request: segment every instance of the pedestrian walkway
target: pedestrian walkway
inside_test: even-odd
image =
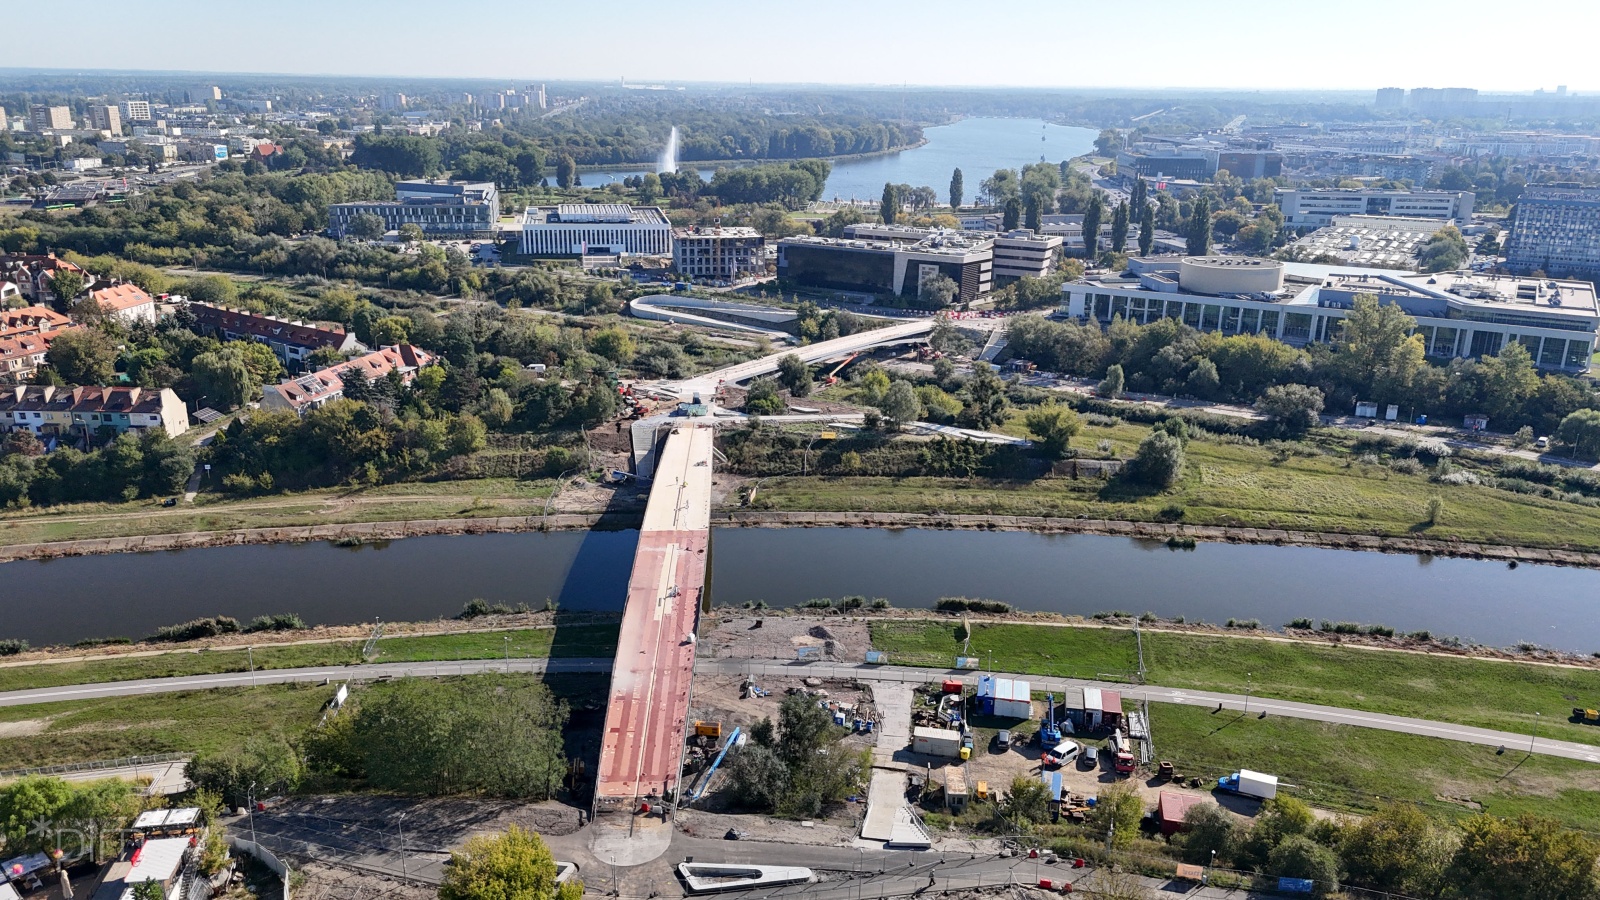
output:
[[[873,754],[873,769],[869,787],[867,812],[863,818],[859,846],[907,849],[926,849],[932,845],[931,837],[907,802],[908,777],[905,763],[895,757],[910,744],[911,710],[914,699],[912,685],[903,683],[878,683],[873,690],[874,706],[879,712],[877,739]]]

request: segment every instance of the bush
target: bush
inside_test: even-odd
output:
[[[131,638],[120,636],[84,639],[76,642],[71,646],[78,648],[89,648],[101,646],[118,645],[125,645],[133,643]]]
[[[1012,607],[1008,604],[1003,602],[962,597],[944,597],[938,599],[934,606],[935,611],[955,612],[970,611],[1002,614],[1011,612]]]
[[[844,609],[859,609],[865,606],[867,601],[864,596],[852,595],[842,599],[839,604],[839,608]]]
[[[1294,619],[1284,627],[1291,629],[1313,630],[1316,627],[1312,619],[1303,617]]]
[[[247,633],[252,633],[269,631],[276,632],[280,631],[303,630],[306,626],[302,619],[296,614],[274,614],[276,615],[261,616],[254,618],[243,630]]]
[[[1324,619],[1321,623],[1320,630],[1324,632],[1339,634],[1358,634],[1362,633],[1362,628],[1359,623],[1349,622],[1331,622]]]
[[[475,598],[465,603],[461,612],[454,617],[459,620],[470,620],[484,616],[512,614],[516,611],[505,604],[490,604],[479,598]]]
[[[6,639],[0,641],[0,656],[9,656],[19,654],[28,650],[30,646],[28,641],[20,639]]]
[[[226,615],[193,620],[185,623],[158,628],[156,632],[147,638],[146,642],[182,642],[240,632],[238,620]]]
[[[885,598],[875,598],[871,601],[870,606],[871,609],[878,610],[889,609],[891,605],[889,601]]]
[[[1414,458],[1402,458],[1391,460],[1388,465],[1390,470],[1399,474],[1410,475],[1417,475],[1422,473],[1425,469],[1424,465],[1418,460]]]
[[[834,602],[829,598],[814,598],[799,604],[799,608],[806,609],[827,609],[832,607]]]
[[[1154,430],[1140,442],[1137,453],[1125,471],[1131,480],[1152,487],[1164,490],[1176,482],[1181,475],[1185,465],[1185,455],[1182,441],[1164,431]]]
[[[1231,618],[1227,620],[1226,627],[1233,628],[1256,630],[1260,629],[1261,624],[1259,619],[1246,619],[1238,620]]]

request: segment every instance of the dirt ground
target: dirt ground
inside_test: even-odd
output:
[[[870,647],[870,633],[865,620],[840,618],[771,616],[754,613],[720,610],[704,619],[700,649],[701,656],[759,659],[795,660],[798,648],[817,647],[825,660],[861,661]]]

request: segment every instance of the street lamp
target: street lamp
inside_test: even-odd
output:
[[[259,848],[260,847],[255,828],[253,815],[255,805],[254,794],[256,787],[256,782],[252,782],[247,795],[247,807],[252,838],[252,842]]]
[[[406,853],[405,837],[403,829],[403,822],[407,812],[401,812],[397,821],[397,828],[399,833],[400,845],[400,853],[403,877],[409,881],[408,867]]]
[[[1248,706],[1253,684],[1252,683],[1252,677],[1251,673],[1247,672],[1247,686],[1243,714],[1248,715]]]
[[[256,686],[256,679],[253,664],[253,646],[247,646],[247,652],[249,663],[249,668],[252,678],[252,686]]]
[[[509,668],[509,664],[511,645],[511,639],[509,635],[504,637],[505,655],[506,661]]]
[[[1536,718],[1533,724],[1533,729],[1530,738],[1530,747],[1529,751],[1530,755],[1534,752],[1534,748],[1537,732],[1538,723],[1542,714],[1538,712],[1535,713]]]

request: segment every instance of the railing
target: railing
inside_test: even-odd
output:
[[[169,752],[155,755],[126,757],[109,760],[91,761],[40,767],[35,767],[0,770],[0,778],[21,777],[31,775],[57,775],[81,772],[134,767],[184,761],[190,758],[189,754]]]

